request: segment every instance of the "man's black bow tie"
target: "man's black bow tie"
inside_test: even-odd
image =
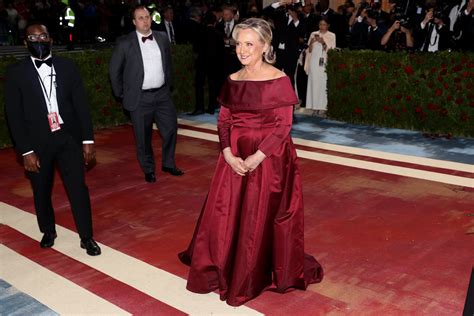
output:
[[[153,36],[151,33],[150,35],[145,37],[146,36],[142,36],[142,38],[141,38],[143,43],[145,43],[147,39],[151,41],[153,41]]]
[[[50,67],[52,67],[52,58],[49,58],[45,60],[40,60],[36,59],[34,60],[35,64],[38,69],[40,68],[42,64],[45,64],[49,66]]]

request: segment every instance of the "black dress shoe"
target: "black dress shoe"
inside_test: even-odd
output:
[[[54,241],[57,236],[58,235],[54,232],[55,233],[44,233],[44,234],[40,242],[40,247],[43,248],[49,248],[53,246],[54,245]]]
[[[81,241],[80,245],[82,249],[86,249],[87,254],[91,256],[96,256],[101,254],[101,250],[97,243],[91,238],[82,240],[82,238]]]
[[[173,168],[166,167],[162,167],[162,171],[165,172],[167,172],[174,176],[180,176],[184,174],[185,173],[181,170],[175,167]]]
[[[149,183],[153,183],[157,181],[156,180],[155,173],[153,172],[149,173],[146,173],[145,176],[145,181]]]
[[[204,112],[203,110],[194,110],[194,111],[189,113],[188,115],[193,116],[201,115],[205,113]]]

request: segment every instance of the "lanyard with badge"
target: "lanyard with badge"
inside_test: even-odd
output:
[[[44,93],[47,99],[48,115],[48,122],[52,133],[61,129],[59,121],[58,113],[56,111],[52,112],[51,98],[52,96],[53,76],[53,66],[51,66],[50,80],[50,84],[49,95],[41,77],[38,71],[38,78],[39,80]]]

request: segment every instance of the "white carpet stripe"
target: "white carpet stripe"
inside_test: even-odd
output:
[[[132,315],[111,303],[77,285],[63,277],[54,273],[47,269],[10,249],[5,246],[0,244],[0,254],[1,260],[0,277],[22,292],[30,296],[61,315],[67,314],[108,315]]]
[[[297,150],[298,156],[302,158],[352,167],[379,172],[420,179],[444,183],[474,188],[474,179],[470,178],[450,175],[435,172],[396,166],[373,162],[319,153],[302,150]],[[184,129],[179,129],[177,134],[185,136],[208,140],[209,141],[218,142],[218,135]],[[474,166],[467,165],[472,169]]]
[[[391,153],[348,146],[331,144],[322,142],[298,138],[292,138],[295,144],[309,147],[345,153],[395,161],[408,163],[412,163],[420,165],[466,172],[474,173],[474,165],[422,157]],[[216,131],[217,129],[215,124],[197,122],[183,119],[179,119],[179,123],[185,125],[211,130]]]
[[[87,256],[84,250],[79,247],[79,237],[77,233],[57,225],[58,238],[56,239],[54,249],[115,279],[120,281],[169,305],[188,314],[195,315],[261,315],[260,313],[245,306],[234,308],[219,300],[218,295],[214,293],[204,294],[196,294],[186,290],[186,280],[144,262],[101,244],[102,255],[95,257]],[[32,238],[39,241],[41,237],[36,224],[36,219],[34,215],[4,203],[0,201],[0,222],[11,227]]]

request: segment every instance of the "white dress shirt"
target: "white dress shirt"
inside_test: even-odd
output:
[[[145,36],[138,32],[137,31],[138,40],[142,56],[144,69],[144,79],[142,87],[143,90],[157,88],[162,87],[165,83],[165,79],[163,66],[161,52],[159,47],[155,39],[151,40],[147,40],[143,43],[142,37],[150,36],[152,32]]]

